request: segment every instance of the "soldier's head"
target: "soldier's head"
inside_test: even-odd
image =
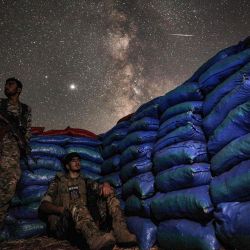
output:
[[[67,171],[72,172],[80,172],[80,162],[81,158],[79,154],[75,152],[71,152],[73,153],[69,153],[64,159],[63,162],[65,167]]]
[[[8,78],[6,81],[5,85],[4,92],[7,97],[18,96],[19,96],[22,90],[23,85],[22,85],[21,81],[20,81],[17,79],[13,77],[14,78]]]

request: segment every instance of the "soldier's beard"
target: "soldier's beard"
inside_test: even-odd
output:
[[[4,90],[4,94],[9,98],[16,95],[17,93],[17,91],[13,92],[9,92],[8,90]]]

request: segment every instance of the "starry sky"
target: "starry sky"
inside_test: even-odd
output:
[[[194,73],[197,68],[221,49],[232,45],[250,35],[250,1],[246,0],[134,0],[0,0],[0,88],[1,92],[0,97],[4,97],[3,88],[6,78],[14,76],[22,81],[24,85],[21,100],[32,107],[33,117],[33,126],[44,126],[48,129],[62,129],[68,126],[86,129],[96,133],[104,132],[111,128],[122,117],[135,111],[139,106],[155,97],[162,95],[181,84]]]

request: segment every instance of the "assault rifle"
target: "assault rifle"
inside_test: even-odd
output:
[[[4,123],[6,126],[5,130],[11,132],[11,133],[15,138],[16,139],[20,150],[20,154],[23,159],[27,165],[29,170],[32,172],[28,162],[28,155],[30,155],[31,151],[31,149],[27,142],[27,141],[22,130],[22,127],[19,126],[18,119],[16,118],[12,115],[4,115],[0,113],[0,121]]]

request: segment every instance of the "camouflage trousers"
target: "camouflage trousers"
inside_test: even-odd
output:
[[[105,233],[108,229],[102,227],[105,231],[101,230],[100,221],[95,221],[96,216],[92,216],[91,209],[85,206],[78,204],[72,204],[70,207],[68,217],[66,220],[68,220],[64,225],[62,218],[60,219],[57,215],[57,222],[53,225],[49,225],[53,232],[51,233],[58,238],[62,238],[67,239],[73,241],[70,234],[80,233],[81,237],[83,237],[89,245],[93,241],[99,236]],[[119,219],[124,218],[123,213],[120,207],[120,202],[113,193],[105,199],[102,199],[97,202],[97,208],[99,206],[100,216],[111,222],[117,218]],[[61,231],[61,227],[65,227],[65,224],[70,228],[63,228],[64,235],[58,235],[58,232]],[[55,215],[52,215],[54,218],[55,220]],[[112,228],[112,223],[110,229]]]
[[[20,178],[21,172],[19,164],[20,160],[20,151],[16,140],[11,133],[6,133],[0,143],[0,200],[0,227],[2,227],[10,202],[15,193],[16,185]]]

